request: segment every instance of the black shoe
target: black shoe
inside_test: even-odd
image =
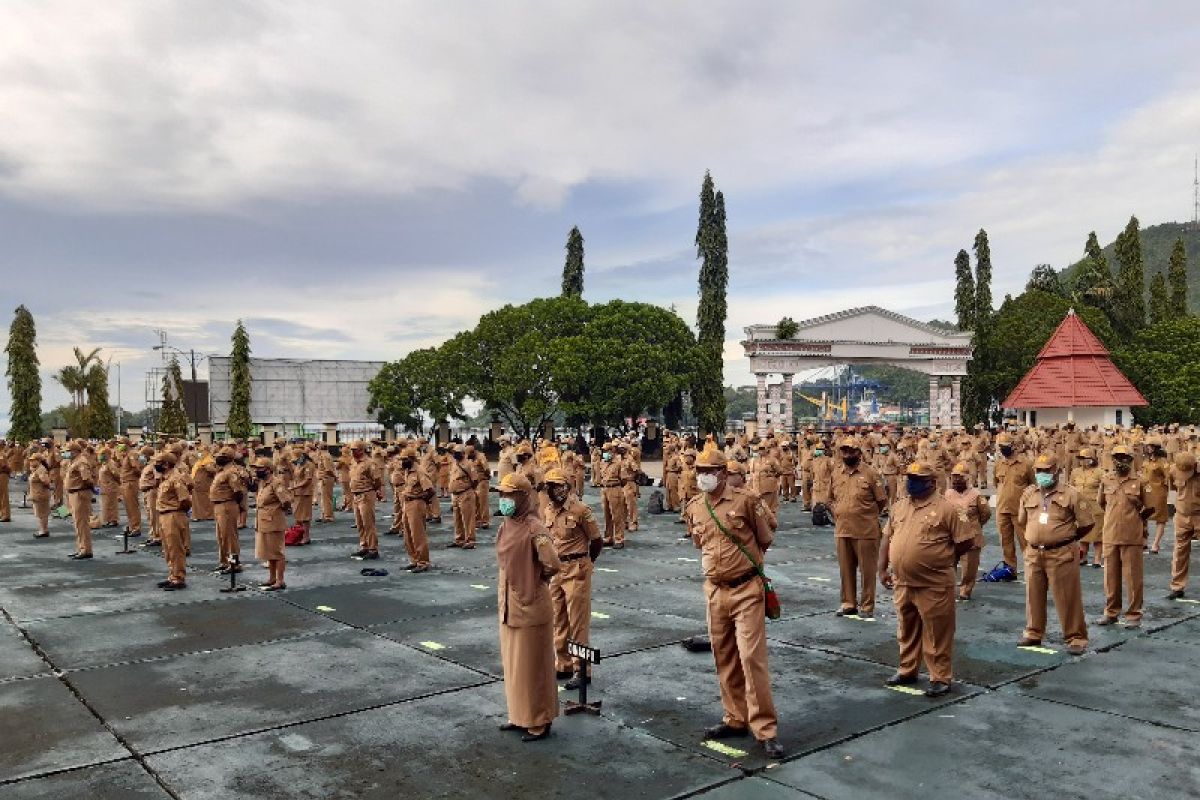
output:
[[[167,580],[157,582],[156,586],[161,589],[166,587],[166,586],[170,585],[171,581]]]
[[[571,678],[575,675],[573,670],[557,670],[556,673],[556,680],[563,680]]]
[[[1117,617],[1102,616],[1093,620],[1092,624],[1096,626],[1109,626],[1116,625],[1118,621]]]
[[[590,676],[583,676],[580,674],[576,674],[563,686],[567,690],[572,691],[580,689],[582,684],[591,685],[591,680]]]
[[[866,620],[874,620],[874,612],[869,612],[858,610],[857,614],[861,619]]]
[[[898,672],[885,680],[885,686],[889,686],[908,685],[916,683],[918,679],[916,675],[904,675]]]
[[[181,583],[167,582],[167,585],[162,587],[164,591],[174,591],[185,590],[187,587],[185,583]]]
[[[362,556],[363,560],[377,560],[381,557],[378,551],[368,551]]]
[[[457,543],[452,541],[445,545],[445,549],[459,548],[461,546]]]
[[[76,555],[72,557],[77,560],[82,560],[93,559],[93,553],[81,553]]]
[[[1038,647],[1042,645],[1042,641],[1026,637],[1022,637],[1018,642],[1017,647]]]
[[[404,567],[405,572],[406,571],[411,571],[415,569],[418,565],[415,563],[410,563]]]
[[[763,749],[765,754],[769,759],[778,760],[784,758],[784,750],[776,738],[762,740]]]
[[[369,551],[365,549],[360,549],[352,554],[350,558],[363,559]]]
[[[932,698],[939,697],[951,693],[951,686],[949,683],[937,682],[931,682],[929,687],[925,692],[925,696]]]
[[[162,546],[161,540],[149,540],[142,544],[141,547],[146,548],[161,548]]]
[[[708,636],[702,635],[685,638],[681,643],[682,647],[689,652],[711,652],[711,641]]]
[[[702,737],[706,740],[714,740],[745,737],[750,734],[747,728],[738,728],[722,723],[705,729]]]
[[[1170,600],[1175,600],[1184,598],[1185,594],[1184,590],[1173,590],[1166,595],[1165,599]]]
[[[515,731],[524,731],[525,729],[510,722],[505,722],[499,726],[499,730],[504,732]]]
[[[850,615],[857,615],[857,608],[841,608],[835,612],[836,616],[842,617]]]
[[[540,741],[549,738],[551,731],[551,725],[549,723],[541,734],[526,733],[521,737],[521,741],[526,743]]]

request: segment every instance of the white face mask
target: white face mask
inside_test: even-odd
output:
[[[719,477],[715,474],[706,472],[697,474],[697,485],[704,493],[710,493],[717,488],[720,482]]]

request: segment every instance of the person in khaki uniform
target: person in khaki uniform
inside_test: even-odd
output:
[[[768,508],[750,492],[727,485],[726,456],[716,447],[707,447],[696,460],[699,493],[685,508],[687,524],[695,546],[701,550],[709,636],[717,672],[724,715],[721,722],[703,732],[706,739],[721,739],[746,736],[749,732],[761,743],[768,758],[779,759],[785,754],[777,738],[777,715],[772,698],[765,630],[765,591],[757,568],[737,545],[745,549],[760,567],[774,536]]]
[[[466,461],[463,445],[455,444],[451,448],[452,466],[449,479],[449,489],[451,493],[454,524],[454,539],[445,546],[448,548],[475,549],[477,519],[475,475],[474,465]]]
[[[186,562],[187,544],[190,539],[187,529],[189,524],[187,513],[191,506],[191,495],[183,474],[176,468],[178,461],[175,453],[169,450],[156,456],[154,468],[160,477],[156,498],[156,506],[161,534],[163,553],[168,569],[168,578],[157,585],[167,592],[186,589]]]
[[[1010,569],[1011,575],[1000,576],[1002,580],[1015,581],[1018,568],[1018,549],[1024,551],[1026,543],[1023,529],[1018,521],[1023,493],[1035,482],[1034,470],[1029,461],[1015,451],[1013,436],[1007,433],[1000,433],[996,439],[999,451],[994,470],[997,487],[997,501],[996,505],[997,525],[1003,551],[1003,561]]]
[[[217,468],[211,455],[205,451],[200,457],[192,469],[193,487],[193,519],[197,521],[208,521],[213,519],[214,510],[210,498],[210,490],[212,481],[215,476]]]
[[[28,485],[28,496],[33,508],[37,531],[32,535],[36,538],[44,538],[49,536],[49,519],[52,482],[44,461],[40,455],[32,455],[27,459],[26,470]]]
[[[73,559],[89,559],[93,558],[90,522],[93,491],[95,483],[95,475],[89,462],[83,455],[85,447],[83,440],[75,439],[69,443],[61,455],[66,463],[62,480],[67,495],[76,537],[75,551],[69,557]]]
[[[120,477],[120,491],[122,504],[125,509],[127,523],[124,530],[132,537],[141,536],[141,512],[138,501],[139,487],[139,480],[142,468],[135,450],[122,443],[117,447],[117,458]]]
[[[1148,503],[1152,510],[1148,519],[1155,523],[1155,533],[1149,549],[1151,554],[1159,554],[1169,516],[1168,497],[1168,475],[1170,466],[1166,453],[1162,436],[1155,435],[1147,438],[1145,449],[1146,456],[1141,468],[1141,475],[1147,489]]]
[[[489,505],[489,495],[491,475],[491,469],[487,456],[481,449],[477,449],[470,453],[471,447],[464,447],[464,458],[470,458],[472,462],[471,467],[473,477],[475,481],[476,503],[476,529],[489,529],[491,512]]]
[[[306,545],[311,544],[311,526],[316,488],[317,467],[306,447],[298,449],[292,462],[291,482],[289,488],[292,498],[292,510],[295,524],[300,525],[304,531],[299,544]]]
[[[1102,551],[1101,538],[1104,525],[1104,509],[1098,506],[1098,500],[1101,493],[1101,484],[1104,474],[1097,464],[1094,450],[1089,447],[1080,447],[1077,456],[1077,466],[1071,473],[1069,481],[1071,486],[1076,489],[1084,502],[1091,504],[1096,523],[1095,527],[1081,540],[1080,555],[1080,564],[1088,564],[1088,548],[1094,544],[1094,552],[1091,567],[1101,567]]]
[[[98,474],[100,490],[100,513],[97,527],[114,528],[119,526],[120,471],[119,466],[115,463],[111,449],[105,448],[98,453]]]
[[[841,603],[837,616],[857,615],[867,619],[873,618],[876,596],[876,572],[881,532],[879,516],[887,507],[886,492],[879,476],[873,468],[862,463],[862,443],[856,436],[843,439],[839,447],[842,463],[834,470],[832,485],[832,512],[835,528],[835,547],[839,566],[841,587]],[[861,581],[861,589],[855,588]]]
[[[269,578],[258,587],[265,591],[276,591],[286,589],[284,577],[286,558],[284,537],[292,496],[288,488],[288,481],[294,479],[275,475],[271,458],[259,457],[254,464],[258,488],[256,496],[255,555],[256,559],[267,562]]]
[[[219,564],[217,570],[219,574],[243,571],[240,562],[240,544],[238,536],[238,517],[242,496],[246,489],[234,461],[234,450],[229,447],[222,447],[216,453],[214,461],[217,471],[210,485],[209,496],[214,509],[215,531],[218,546]]]
[[[6,523],[11,522],[11,511],[9,493],[9,484],[10,476],[13,470],[10,464],[10,447],[4,440],[0,438],[0,522]],[[16,450],[15,443],[11,449]]]
[[[1184,598],[1188,580],[1192,542],[1200,533],[1200,477],[1197,473],[1197,459],[1193,452],[1181,452],[1176,457],[1171,481],[1177,493],[1174,525],[1175,533],[1170,590],[1166,599],[1176,600]]]
[[[143,543],[142,548],[154,548],[161,547],[161,528],[157,508],[157,489],[162,477],[157,471],[155,465],[155,454],[153,448],[147,445],[139,449],[138,460],[141,469],[138,484],[145,506],[149,525],[147,541]]]
[[[635,458],[624,443],[619,443],[616,448],[621,464],[620,476],[622,493],[625,504],[625,531],[639,531],[638,501],[640,490],[637,481],[640,470]]]
[[[570,480],[561,470],[550,469],[545,476],[550,501],[543,510],[543,522],[551,534],[562,569],[551,579],[550,592],[554,615],[554,635],[556,678],[571,678],[566,689],[577,689],[585,679],[590,684],[590,674],[574,674],[574,663],[567,651],[568,639],[584,645],[589,643],[591,604],[591,585],[594,563],[603,549],[602,537],[593,513],[589,507],[574,496]]]
[[[602,487],[601,500],[605,526],[604,531],[604,544],[618,549],[623,548],[626,528],[626,506],[622,483],[622,466],[620,458],[615,456],[612,443],[606,443],[603,447],[601,458],[602,464],[599,475],[600,486]]]
[[[409,560],[406,569],[414,573],[424,573],[430,569],[429,545],[427,533],[428,503],[436,497],[436,491],[432,482],[418,465],[416,448],[408,447],[401,454],[400,465],[405,478],[396,491],[402,501],[403,531],[404,541]]]
[[[666,512],[675,514],[681,510],[680,495],[680,482],[683,469],[681,452],[673,443],[669,451],[664,454],[664,480]]]
[[[366,444],[361,440],[356,440],[350,445],[351,463],[349,487],[355,516],[355,522],[359,535],[359,549],[351,557],[362,560],[374,560],[379,558],[379,546],[376,522],[376,503],[383,500],[383,483],[381,475],[377,470],[374,461],[366,456]]]
[[[930,681],[926,696],[937,697],[951,692],[953,642],[955,630],[955,563],[975,545],[976,534],[968,522],[968,509],[938,495],[936,488],[937,474],[931,466],[923,462],[915,462],[906,469],[906,494],[892,508],[882,541],[879,575],[880,583],[893,589],[898,621],[899,665],[896,673],[884,683],[890,687],[915,683],[923,654]]]
[[[552,537],[535,513],[532,498],[535,489],[525,476],[514,471],[499,482],[499,508],[505,518],[498,529],[495,544],[498,563],[497,589],[499,634],[508,720],[500,728],[504,731],[523,731],[522,741],[530,742],[546,739],[559,709],[554,667],[553,612],[549,582],[562,569]]]
[[[391,525],[386,532],[387,535],[401,535],[404,524],[402,488],[406,477],[406,471],[402,465],[402,460],[397,457],[389,460],[388,467],[388,480],[393,488],[393,504]]]
[[[970,601],[977,579],[982,550],[985,544],[982,527],[991,518],[991,510],[987,498],[968,483],[975,473],[973,463],[960,462],[952,468],[950,476],[950,486],[943,495],[944,499],[951,503],[960,513],[960,517],[973,535],[971,548],[961,555],[959,562],[961,569],[961,579],[956,600],[961,602]]]
[[[812,508],[819,504],[829,506],[832,501],[832,489],[834,465],[826,447],[823,443],[819,443],[813,448],[810,468],[811,480],[811,488],[810,495]]]
[[[1102,534],[1106,604],[1104,614],[1093,622],[1102,626],[1116,624],[1121,612],[1123,583],[1128,592],[1129,602],[1125,612],[1126,627],[1140,627],[1143,603],[1143,549],[1145,542],[1145,520],[1156,513],[1152,488],[1132,472],[1132,456],[1127,447],[1119,445],[1113,448],[1114,473],[1103,478],[1098,501],[1105,514]]]
[[[316,522],[324,524],[334,522],[334,488],[337,481],[337,468],[327,446],[317,450],[316,457],[317,476],[319,482],[320,516]]]
[[[696,483],[696,471],[695,466],[696,452],[689,447],[681,452],[681,467],[679,491],[680,515],[675,524],[684,524],[686,520],[686,508],[691,499],[699,492]],[[681,538],[691,539],[686,530]]]
[[[773,449],[769,443],[759,447],[752,461],[752,482],[764,503],[773,514],[777,514],[780,501],[779,495],[780,477],[782,469]]]
[[[1036,485],[1028,487],[1021,496],[1017,524],[1025,533],[1026,607],[1027,620],[1024,633],[1017,646],[1040,646],[1045,635],[1047,608],[1047,590],[1052,592],[1069,654],[1079,655],[1086,651],[1088,640],[1084,613],[1076,544],[1092,529],[1095,521],[1089,506],[1081,501],[1075,488],[1059,484],[1057,461],[1052,457],[1042,454],[1034,463]]]

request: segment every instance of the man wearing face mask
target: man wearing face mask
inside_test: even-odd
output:
[[[975,543],[975,532],[964,522],[965,513],[936,492],[936,475],[927,463],[914,462],[906,470],[906,495],[893,508],[882,540],[879,579],[882,584],[893,589],[898,620],[897,635],[900,652],[898,671],[884,683],[891,686],[915,683],[923,654],[931,683],[925,694],[932,698],[951,692],[953,639],[955,630],[955,564]]]
[[[127,523],[125,527],[131,538],[141,535],[141,511],[138,503],[139,479],[142,468],[135,450],[123,442],[117,449],[117,462],[120,479],[120,491],[122,503],[125,508]]]
[[[191,506],[191,495],[184,476],[176,467],[178,460],[174,452],[166,451],[156,457],[154,467],[160,479],[157,492],[156,504],[161,530],[163,553],[168,569],[168,578],[157,585],[167,592],[186,589],[186,543],[189,539],[187,513]]]
[[[311,527],[313,508],[313,502],[316,490],[316,466],[308,453],[308,445],[301,445],[296,448],[296,453],[292,462],[292,468],[290,490],[292,497],[292,509],[295,523],[303,528],[303,533],[300,544],[305,545],[311,544]]]
[[[568,639],[586,645],[589,641],[591,605],[591,583],[594,563],[602,551],[603,542],[596,520],[590,508],[575,497],[568,477],[558,469],[550,469],[545,475],[549,501],[543,512],[543,522],[551,534],[562,569],[551,580],[550,591],[554,614],[555,669],[557,678],[571,678],[566,689],[578,689],[583,681],[590,682],[590,674],[577,674],[574,670],[574,661],[567,651]]]
[[[864,619],[873,619],[876,594],[876,571],[881,531],[878,517],[886,508],[886,493],[878,474],[869,466],[862,464],[862,443],[856,436],[849,436],[842,440],[839,448],[842,464],[833,472],[832,489],[832,511],[835,528],[835,548],[839,566],[841,586],[841,604],[836,614],[842,616],[857,614]],[[861,581],[861,591],[856,588]]]
[[[1025,631],[1017,646],[1040,646],[1044,637],[1047,612],[1047,590],[1052,592],[1069,654],[1079,655],[1086,651],[1088,637],[1084,613],[1076,544],[1094,527],[1095,520],[1087,504],[1081,501],[1075,489],[1059,483],[1057,462],[1052,456],[1041,455],[1034,463],[1036,485],[1028,487],[1020,497],[1017,523],[1025,532],[1026,608],[1027,619]]]
[[[688,503],[685,514],[694,545],[701,550],[709,634],[718,676],[724,713],[722,722],[704,731],[704,739],[734,738],[754,734],[769,758],[778,759],[785,753],[777,738],[777,715],[772,699],[765,633],[765,592],[756,564],[761,566],[774,535],[769,509],[750,492],[728,485],[725,456],[718,448],[706,448],[696,460],[699,494]]]
[[[1184,598],[1188,580],[1192,542],[1200,530],[1200,477],[1197,473],[1197,459],[1193,453],[1184,451],[1176,456],[1172,479],[1172,484],[1177,493],[1175,508],[1175,542],[1172,561],[1172,572],[1168,600],[1176,600]]]
[[[141,545],[145,548],[156,548],[161,547],[161,528],[157,508],[157,490],[161,477],[155,468],[154,459],[154,449],[147,444],[138,451],[138,462],[141,468],[138,484],[146,510],[149,528],[147,541]]]
[[[996,437],[999,453],[994,470],[997,489],[997,501],[996,505],[997,525],[1003,551],[1003,563],[992,570],[987,577],[992,581],[1016,581],[1018,567],[1018,548],[1023,551],[1025,547],[1023,527],[1018,521],[1022,494],[1034,483],[1034,471],[1029,461],[1015,452],[1013,437],[1007,433],[1002,433]]]
[[[614,449],[611,443],[604,444],[601,457],[600,484],[602,488],[602,508],[605,522],[604,535],[604,544],[615,548],[624,546],[626,523],[626,504],[623,489],[621,460],[614,456]]]
[[[428,504],[437,496],[434,486],[417,462],[418,455],[415,447],[408,447],[401,453],[400,467],[403,472],[403,480],[397,492],[402,501],[403,531],[404,541],[410,564],[405,569],[417,574],[427,572],[430,566],[429,546],[427,534]]]
[[[63,477],[63,481],[69,500],[69,504],[76,536],[75,552],[69,556],[73,559],[89,559],[93,558],[90,522],[93,488],[95,484],[95,475],[88,461],[82,457],[85,446],[81,439],[75,439],[68,444],[61,454],[66,466]]]
[[[218,546],[219,562],[217,573],[226,575],[231,571],[242,572],[240,562],[235,568],[234,557],[240,556],[240,543],[238,537],[238,518],[242,493],[246,490],[239,473],[233,462],[234,450],[228,446],[219,449],[213,458],[217,471],[210,485],[209,497],[214,509],[215,529]]]
[[[1141,625],[1143,598],[1143,548],[1145,541],[1145,520],[1156,512],[1151,488],[1139,477],[1133,474],[1133,458],[1127,447],[1120,445],[1113,447],[1114,474],[1103,477],[1098,501],[1104,512],[1104,526],[1102,538],[1106,607],[1102,616],[1094,620],[1094,624],[1104,626],[1116,624],[1121,613],[1123,583],[1129,599],[1125,614],[1125,626],[1135,628]]]
[[[974,473],[973,465],[961,461],[952,468],[950,478],[950,487],[944,492],[944,498],[959,511],[960,520],[968,527],[973,537],[971,547],[961,558],[961,578],[957,598],[962,603],[970,600],[976,583],[982,548],[985,544],[982,527],[990,518],[991,512],[987,499],[974,487],[969,486],[969,479]]]
[[[366,443],[361,440],[356,440],[350,445],[351,463],[349,487],[352,499],[356,527],[359,534],[359,549],[351,557],[361,560],[375,560],[379,558],[379,547],[376,523],[376,503],[383,500],[383,480],[372,459],[366,457]]]
[[[471,464],[465,461],[465,450],[461,444],[453,444],[450,451],[452,462],[449,484],[452,502],[454,525],[454,539],[446,547],[470,550],[475,548],[477,518],[475,480]]]

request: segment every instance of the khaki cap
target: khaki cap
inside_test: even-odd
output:
[[[257,469],[265,469],[269,470],[273,469],[273,462],[268,457],[260,456],[254,460],[254,467]]]
[[[934,473],[929,464],[915,460],[906,470],[906,475],[920,477],[933,477]]]
[[[960,462],[955,464],[950,474],[953,475],[968,477],[972,474],[966,463]]]
[[[556,468],[552,468],[545,473],[544,477],[545,483],[564,484],[568,484],[568,479],[562,471]]]
[[[1056,458],[1047,454],[1042,454],[1037,457],[1034,463],[1034,470],[1057,470],[1058,466]]]
[[[532,491],[532,486],[529,480],[523,475],[516,472],[505,475],[501,480],[498,487],[499,492],[504,493],[519,493],[526,494]]]
[[[696,460],[695,466],[699,469],[724,469],[726,466],[726,460],[724,454],[715,448],[707,448],[700,453]]]
[[[1132,454],[1128,446],[1123,444],[1118,444],[1113,447],[1110,454],[1115,457],[1118,456],[1123,456],[1132,458]]]

